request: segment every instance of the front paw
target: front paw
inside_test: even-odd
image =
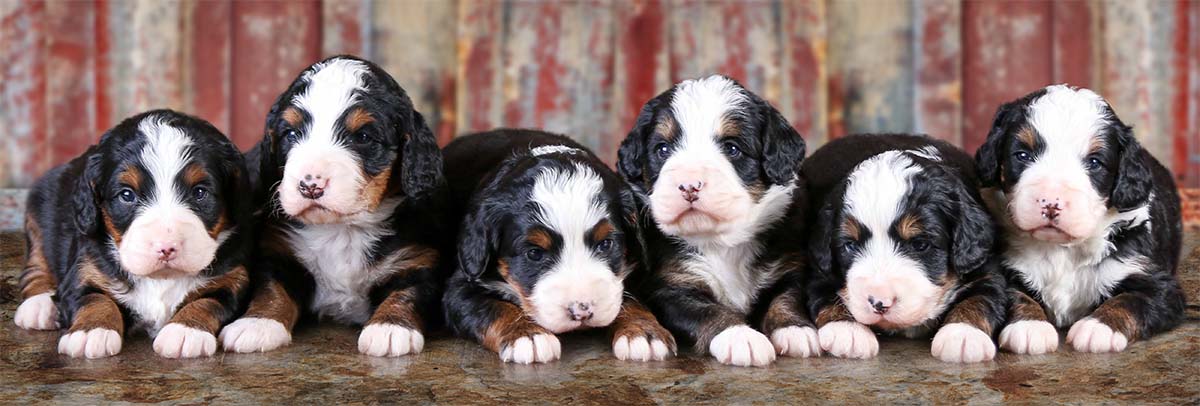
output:
[[[394,357],[409,354],[416,354],[422,351],[425,339],[420,331],[393,324],[378,323],[367,325],[360,334],[358,342],[358,348],[361,353],[372,356],[381,357]]]
[[[873,331],[868,327],[860,323],[852,321],[837,321],[826,324],[818,330],[820,345],[823,350],[836,357],[847,358],[867,359],[877,356],[879,347],[878,341]]]
[[[91,359],[100,358],[116,355],[120,352],[122,345],[122,336],[114,330],[103,328],[96,328],[86,331],[74,331],[62,336],[59,341],[58,352],[75,358],[84,357]]]
[[[291,334],[282,323],[271,319],[250,317],[236,320],[224,328],[220,334],[221,341],[225,351],[241,353],[260,352],[270,351],[290,343]]]
[[[178,323],[170,323],[165,326],[154,339],[153,348],[159,355],[168,358],[192,358],[204,356],[210,356],[215,353],[217,345],[216,337],[211,333],[182,325]]]
[[[15,314],[14,319],[15,323],[21,328],[31,330],[55,330],[59,328],[58,323],[58,311],[50,293],[42,293],[26,299],[20,304]]]
[[[626,360],[648,362],[646,361],[661,361],[672,354],[669,345],[661,339],[656,337],[645,335],[631,336],[623,335],[614,340],[613,349],[614,354],[618,359],[624,361]]]
[[[1037,355],[1056,351],[1059,343],[1058,330],[1049,322],[1037,320],[1020,320],[1007,325],[1000,333],[999,341],[1002,348],[1017,354],[1026,354]]]
[[[1081,352],[1103,353],[1108,352],[1121,352],[1127,347],[1128,339],[1124,334],[1115,331],[1107,325],[1092,317],[1088,317],[1074,323],[1067,334],[1067,342],[1072,345],[1076,351]]]
[[[811,327],[790,326],[774,330],[771,335],[771,339],[776,351],[780,355],[795,357],[811,357],[820,356],[821,352],[817,331]]]
[[[931,350],[933,356],[945,362],[974,363],[993,359],[996,352],[996,347],[989,335],[978,328],[964,323],[950,323],[940,328],[933,339]]]
[[[723,364],[739,366],[767,366],[775,360],[776,355],[775,350],[770,340],[763,334],[745,325],[740,325],[727,328],[712,339],[709,346],[710,354]]]
[[[502,342],[500,356],[503,362],[513,362],[523,364],[544,363],[556,360],[561,357],[561,344],[555,335],[548,333],[537,333]]]

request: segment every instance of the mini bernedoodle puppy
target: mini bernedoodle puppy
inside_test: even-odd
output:
[[[628,184],[583,146],[564,136],[532,130],[497,130],[459,137],[444,149],[453,205],[462,225],[457,248],[458,267],[449,280],[444,302],[448,324],[459,336],[476,340],[508,362],[541,363],[558,359],[562,350],[556,334],[587,328],[610,328],[614,354],[621,360],[661,360],[675,352],[674,339],[646,309],[626,291],[624,282],[642,267],[644,248],[636,222],[636,201]]]
[[[1185,299],[1175,275],[1180,256],[1182,229],[1179,197],[1171,173],[1138,144],[1131,128],[1123,123],[1104,99],[1090,90],[1055,84],[999,107],[987,139],[976,155],[979,173],[988,191],[984,195],[1004,232],[1003,264],[1013,287],[1009,323],[1000,334],[1000,346],[1013,352],[1035,354],[1056,351],[1059,339],[1057,328],[1070,327],[1066,341],[1080,352],[1114,352],[1124,350],[1131,341],[1150,337],[1178,325],[1183,317]]]
[[[24,329],[53,330],[65,325],[68,329],[59,341],[58,352],[73,357],[99,358],[119,354],[126,332],[144,329],[153,339],[153,349],[160,355],[171,358],[209,356],[216,351],[218,329],[236,316],[250,281],[244,264],[250,207],[248,176],[241,153],[224,135],[204,120],[167,110],[155,110],[132,116],[104,134],[98,143],[77,158],[46,173],[31,189],[25,223],[28,259],[20,281],[23,300],[15,315],[15,323]]]

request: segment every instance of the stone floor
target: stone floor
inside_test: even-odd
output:
[[[56,354],[57,333],[20,331],[10,320],[19,300],[16,284],[22,253],[20,236],[0,233],[0,383],[0,404],[130,402],[207,403],[419,403],[478,404],[539,403],[543,404],[756,403],[993,403],[1002,402],[1137,403],[1192,404],[1200,402],[1200,275],[1200,251],[1192,251],[1200,235],[1192,235],[1181,275],[1190,298],[1186,323],[1168,334],[1134,344],[1122,354],[1095,355],[1063,350],[1048,356],[1016,356],[1002,352],[994,362],[964,366],[940,363],[929,356],[928,341],[884,339],[877,359],[862,361],[832,359],[784,359],[765,369],[726,367],[702,357],[685,356],[658,363],[640,364],[615,361],[604,339],[594,334],[565,335],[562,361],[540,366],[506,365],[474,343],[442,337],[433,337],[421,355],[394,359],[369,358],[356,353],[356,331],[343,327],[325,327],[300,332],[290,347],[273,353],[244,355],[218,353],[214,358],[180,361],[157,358],[145,336],[127,341],[120,356],[99,360],[73,360]]]

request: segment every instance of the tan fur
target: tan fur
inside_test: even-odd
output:
[[[1122,294],[1109,299],[1096,309],[1091,315],[1105,325],[1122,334],[1130,341],[1139,337],[1138,321],[1130,311],[1128,302],[1130,298],[1127,294]]]
[[[655,127],[655,133],[662,137],[665,140],[671,141],[674,138],[676,125],[674,119],[664,116],[657,121]]]
[[[1024,293],[1018,292],[1009,309],[1008,323],[1012,323],[1018,321],[1028,320],[1033,321],[1048,321],[1044,308],[1039,303],[1029,296]]]
[[[390,324],[397,325],[417,330],[423,330],[423,321],[413,304],[415,299],[417,287],[410,287],[410,288],[394,291],[386,298],[380,304],[366,324]]]
[[[986,316],[987,312],[986,308],[988,304],[984,298],[980,297],[972,297],[962,301],[953,307],[947,315],[943,324],[958,323],[964,323],[977,328],[990,335],[992,334],[992,327]]]
[[[845,288],[839,294],[836,302],[820,310],[816,316],[814,322],[818,328],[830,323],[840,321],[854,321],[853,315],[841,300],[840,297],[844,295]]]
[[[922,231],[922,226],[918,217],[912,214],[905,214],[900,220],[897,225],[897,232],[900,238],[904,240],[909,240],[919,235]]]
[[[133,167],[127,165],[121,173],[117,177],[118,182],[131,188],[135,191],[140,191],[142,187],[142,183],[143,179],[140,171]]]
[[[672,353],[676,352],[676,344],[672,335],[660,324],[652,313],[637,301],[626,298],[622,304],[620,311],[610,327],[611,337],[614,344],[618,338],[625,336],[630,338],[643,337],[650,339],[658,339],[666,343]]]
[[[286,292],[278,281],[272,280],[258,289],[251,301],[244,317],[268,318],[280,322],[289,332],[293,329],[299,317],[299,309],[297,304]]]
[[[602,220],[594,226],[592,230],[592,241],[597,242],[601,241],[608,237],[615,229],[612,224],[607,221],[609,220]]]
[[[497,302],[498,311],[496,317],[484,333],[481,341],[485,348],[498,353],[518,338],[532,336],[538,334],[551,334],[550,332],[530,320],[523,311],[513,304],[505,302]]]
[[[185,168],[184,172],[184,183],[189,186],[194,186],[202,182],[208,178],[208,174],[200,164],[192,163]]]
[[[50,268],[44,254],[41,229],[31,215],[25,217],[25,228],[27,240],[27,260],[20,279],[22,298],[26,299],[44,293],[53,293],[57,286],[57,280]]]
[[[98,328],[102,328],[116,331],[119,335],[123,335],[124,329],[124,322],[122,314],[116,302],[108,295],[101,293],[90,293],[81,299],[82,304],[76,313],[67,334],[78,331],[88,331]]]
[[[772,299],[764,316],[762,322],[762,331],[768,334],[774,330],[791,326],[804,325],[808,324],[807,318],[803,315],[802,310],[804,304],[796,302],[796,298],[800,296],[799,287],[790,287],[781,294]]]
[[[303,115],[294,107],[287,107],[281,114],[281,118],[288,123],[291,127],[295,128],[300,126],[303,121]]]
[[[1035,129],[1030,126],[1026,126],[1017,131],[1017,139],[1027,147],[1031,149],[1034,149],[1038,147],[1038,135]]]
[[[528,242],[544,250],[549,250],[552,246],[552,237],[546,231],[539,229],[532,229],[527,233],[526,239]]]
[[[112,238],[115,245],[120,246],[123,236],[123,234],[116,227],[107,209],[108,208],[101,208],[101,216],[107,234]]]
[[[364,126],[375,121],[369,112],[362,108],[356,108],[348,113],[345,119],[344,124],[348,132],[353,133],[357,131]]]
[[[861,234],[861,229],[858,221],[847,215],[841,226],[841,233],[848,238],[854,241],[860,240]]]
[[[391,167],[385,169],[373,177],[368,177],[364,172],[364,178],[369,179],[361,192],[361,198],[365,200],[368,204],[368,210],[372,211],[376,210],[385,198],[389,196],[388,187],[390,182]]]

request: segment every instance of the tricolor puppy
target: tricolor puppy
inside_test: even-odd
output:
[[[294,326],[303,314],[364,327],[357,342],[360,352],[375,356],[395,356],[419,352],[424,347],[423,327],[436,312],[441,282],[437,268],[442,216],[436,211],[443,185],[441,156],[432,133],[401,87],[384,71],[373,63],[352,57],[340,56],[323,60],[306,69],[277,100],[267,116],[265,136],[251,154],[260,163],[259,196],[264,196],[261,239],[254,265],[255,289],[247,313],[224,330],[221,338],[227,351],[250,352],[271,350],[290,342]]]
[[[799,282],[804,253],[802,219],[799,215],[802,190],[796,176],[805,152],[805,142],[780,113],[763,100],[727,77],[712,76],[682,82],[646,103],[619,151],[618,170],[637,190],[651,217],[645,228],[652,274],[645,293],[650,307],[674,334],[693,342],[697,353],[708,353],[725,364],[762,366],[773,362],[777,353],[792,356],[819,355],[815,331],[804,307]]]
[[[1183,316],[1184,296],[1174,276],[1180,255],[1182,230],[1179,198],[1170,172],[1138,144],[1131,129],[1119,119],[1105,100],[1091,90],[1052,85],[1000,107],[986,142],[977,152],[976,160],[989,205],[1004,230],[1003,264],[1013,287],[1009,324],[1000,334],[1001,347],[1017,353],[1042,353],[1056,350],[1059,341],[1055,327],[1070,328],[1066,340],[1079,352],[1123,351],[1131,340],[1146,338],[1176,326]]]
[[[248,177],[241,153],[214,126],[197,118],[167,110],[155,110],[128,118],[112,129],[81,156],[44,174],[31,191],[25,223],[28,259],[21,280],[23,300],[15,315],[16,324],[24,329],[53,330],[65,325],[68,329],[59,341],[58,352],[74,357],[99,358],[119,354],[126,331],[145,330],[154,340],[152,348],[162,356],[171,358],[209,356],[216,351],[218,329],[236,315],[250,281],[243,263],[249,240],[245,233],[249,216]]]
[[[992,337],[1003,321],[1006,304],[1005,285],[992,254],[994,226],[980,197],[972,157],[947,143],[915,135],[855,135],[838,139],[817,150],[804,164],[801,173],[810,188],[813,210],[810,281],[808,285],[810,314],[815,314],[821,348],[836,357],[869,358],[878,354],[876,332],[922,338],[936,329],[931,354],[946,362],[975,362],[993,359],[996,349]]]
[[[636,223],[636,202],[630,187],[591,152],[567,137],[531,130],[497,130],[458,138],[445,148],[447,175],[462,223],[458,246],[458,268],[450,279],[444,301],[447,320],[457,335],[474,339],[499,354],[503,361],[520,363],[547,362],[560,358],[558,334],[585,328],[610,328],[614,353],[618,358],[642,361],[661,360],[676,351],[673,338],[642,305],[625,292],[624,281],[644,262],[642,241]]]

